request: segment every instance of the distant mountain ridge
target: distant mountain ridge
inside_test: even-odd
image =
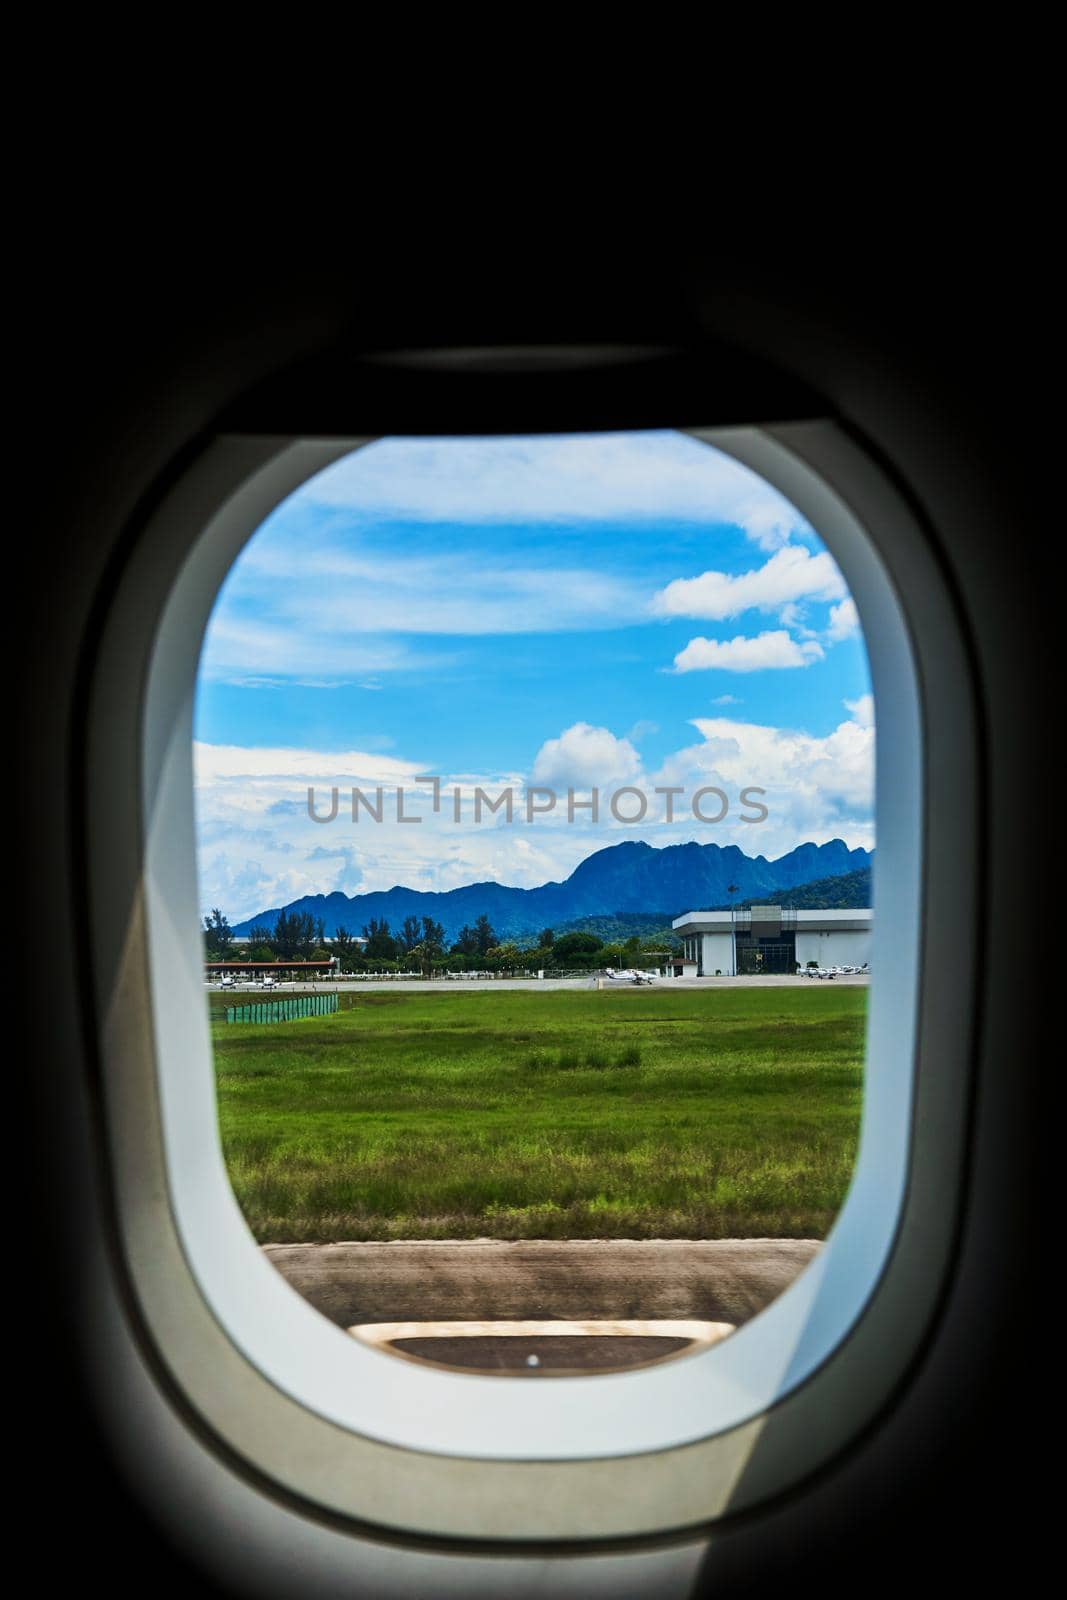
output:
[[[846,874],[787,888],[773,889],[759,896],[732,902],[740,909],[748,909],[753,902],[786,905],[795,909],[820,910],[870,908],[872,904],[872,875],[869,867]],[[556,937],[568,932],[588,932],[608,942],[622,942],[634,935],[643,938],[653,935],[670,934],[672,918],[669,914],[652,912],[642,913],[617,912],[610,915],[586,916],[555,925]],[[709,910],[727,910],[730,902],[717,905],[686,909]]]
[[[747,856],[737,847],[691,842],[657,848],[633,839],[603,848],[582,861],[565,881],[524,889],[486,881],[446,891],[421,891],[402,886],[349,897],[340,892],[304,896],[282,907],[266,909],[234,926],[234,934],[244,938],[255,924],[273,926],[281,910],[322,918],[329,936],[339,927],[358,935],[371,918],[388,921],[394,931],[408,915],[429,916],[442,923],[449,941],[484,912],[500,938],[510,938],[581,918],[631,913],[655,913],[671,917],[689,910],[752,899],[870,868],[875,852],[848,847],[840,838],[821,845],[806,842],[777,860]],[[729,885],[736,885],[736,894],[728,895]]]
[[[740,909],[749,909],[753,903],[787,904],[794,909],[849,909],[870,908],[872,904],[872,874],[870,866],[849,873],[770,892],[764,901],[762,897],[752,897],[732,902]],[[725,903],[700,909],[729,910],[730,902]]]

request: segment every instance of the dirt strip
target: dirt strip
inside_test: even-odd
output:
[[[768,1239],[695,1241],[685,1240],[498,1241],[474,1240],[267,1244],[263,1251],[294,1289],[340,1327],[376,1322],[559,1319],[701,1319],[742,1324],[780,1294],[818,1252],[819,1240]]]

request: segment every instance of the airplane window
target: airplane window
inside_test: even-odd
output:
[[[229,570],[207,628],[198,676],[194,739],[203,958],[226,1172],[264,1259],[322,1314],[369,1350],[448,1370],[534,1379],[624,1371],[710,1350],[764,1310],[818,1255],[848,1192],[858,1147],[871,964],[875,707],[856,601],[816,528],[779,490],[733,456],[690,434],[668,432],[482,439],[384,438],[339,457],[272,509]]]
[[[922,1341],[951,1245],[967,1067],[956,1007],[971,917],[967,809],[949,802],[950,837],[927,822],[945,773],[967,774],[974,736],[952,603],[911,510],[874,461],[830,421],[752,428],[477,439],[220,436],[159,502],[116,589],[87,719],[91,773],[126,771],[131,743],[142,751],[128,797],[112,783],[88,812],[93,908],[105,1093],[121,1246],[146,1339],[209,1435],[283,1491],[334,1516],[438,1538],[628,1539],[701,1524],[763,1502],[831,1458],[884,1403]]]

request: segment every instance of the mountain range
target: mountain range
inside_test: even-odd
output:
[[[255,924],[272,927],[281,910],[322,918],[329,936],[339,927],[358,935],[372,918],[388,921],[395,930],[408,915],[429,916],[443,924],[448,941],[484,913],[501,939],[527,934],[582,918],[627,913],[658,913],[672,918],[690,910],[742,902],[871,867],[874,851],[850,848],[838,838],[824,844],[804,843],[777,860],[748,856],[737,847],[692,842],[657,848],[632,839],[601,849],[582,861],[566,880],[526,889],[486,881],[436,893],[400,886],[350,897],[339,891],[302,897],[282,907],[267,909],[234,926],[234,934],[244,938]]]

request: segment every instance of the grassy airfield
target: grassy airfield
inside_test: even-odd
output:
[[[804,988],[345,994],[337,1015],[269,1025],[226,1025],[221,1018],[227,995],[211,995],[221,1135],[229,1174],[243,1212],[259,1242],[468,1238],[506,1239],[823,1237],[840,1208],[855,1164],[862,1096],[866,987]]]

